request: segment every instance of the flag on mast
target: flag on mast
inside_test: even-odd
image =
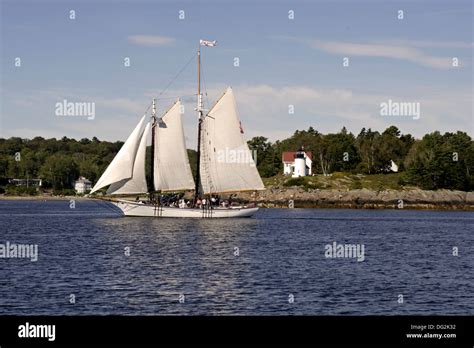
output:
[[[207,46],[212,47],[217,45],[217,41],[215,39],[214,41],[204,40],[201,39],[200,41],[200,45],[203,46]]]

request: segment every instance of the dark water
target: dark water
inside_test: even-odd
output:
[[[0,259],[0,314],[64,314],[68,315],[103,314],[146,315],[175,314],[209,315],[232,314],[278,315],[297,314],[325,315],[414,314],[474,314],[474,238],[473,234],[474,214],[466,212],[375,210],[271,209],[261,210],[251,219],[194,220],[178,219],[122,218],[106,202],[76,201],[76,209],[70,209],[68,201],[0,201],[0,242],[38,244],[39,256],[37,263],[26,259]],[[336,243],[364,244],[365,260],[361,263],[352,258],[325,258],[325,244]],[[69,303],[71,293],[76,296],[76,304]],[[459,256],[453,256],[453,247],[459,247]],[[130,247],[130,256],[125,255],[125,247]],[[185,296],[184,304],[178,301],[181,294]],[[397,302],[401,293],[404,298],[403,304]],[[290,303],[290,294],[294,295],[294,303]],[[240,256],[234,255],[237,246]]]

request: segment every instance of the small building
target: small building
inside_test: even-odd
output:
[[[393,172],[398,172],[399,167],[398,166],[392,159],[391,161],[390,170]]]
[[[299,151],[293,152],[283,152],[282,156],[283,168],[283,173],[286,175],[292,175],[292,177],[296,177],[312,175],[312,153],[304,151],[304,146]]]
[[[80,176],[78,180],[76,181],[75,182],[75,191],[80,194],[83,194],[91,190],[92,186],[92,182],[84,177]]]
[[[17,186],[38,187],[41,187],[42,185],[42,180],[40,179],[11,179],[10,178],[9,183]]]

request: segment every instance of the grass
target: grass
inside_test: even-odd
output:
[[[302,187],[307,190],[310,189],[333,189],[344,190],[365,189],[379,191],[390,189],[399,190],[403,188],[400,184],[399,185],[401,173],[375,174],[371,175],[355,174],[340,172],[336,172],[329,176],[320,175],[296,178],[293,178],[286,176],[280,174],[276,176],[262,179],[266,187],[275,187],[279,188],[286,187],[294,187],[292,186]]]

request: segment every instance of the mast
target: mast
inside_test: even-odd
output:
[[[149,193],[150,201],[154,201],[154,199],[153,194],[155,190],[154,185],[154,178],[155,146],[155,138],[156,116],[156,100],[157,99],[153,98],[152,107],[152,115],[151,113],[152,122],[151,126],[152,130],[151,135],[152,133],[151,152],[151,184],[149,187]]]
[[[194,204],[196,204],[198,198],[200,193],[200,171],[201,141],[202,119],[203,108],[202,107],[201,83],[201,73],[200,69],[201,61],[201,56],[200,58],[201,52],[200,48],[201,44],[200,42],[197,55],[198,71],[198,87],[197,102],[198,122],[198,126],[197,149],[197,164],[195,182],[195,189]]]

